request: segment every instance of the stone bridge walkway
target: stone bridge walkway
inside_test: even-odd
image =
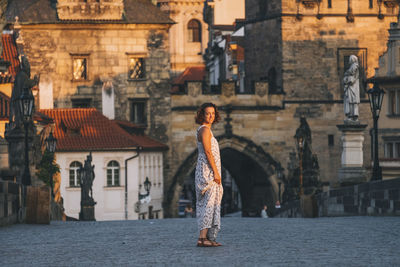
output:
[[[265,219],[257,218],[223,218],[222,222],[223,226],[219,241],[225,245],[217,248],[196,248],[196,219],[176,219],[133,221],[89,222],[54,222],[50,225],[17,225],[0,228],[0,266],[208,266],[377,266],[400,266],[400,217],[345,217],[343,218],[294,219],[280,218]]]

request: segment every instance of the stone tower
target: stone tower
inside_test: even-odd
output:
[[[398,1],[394,0],[381,1],[377,0],[274,0],[267,1],[259,0],[246,0],[246,46],[245,50],[246,66],[246,81],[249,86],[257,81],[264,80],[269,82],[272,91],[276,93],[285,92],[288,98],[295,99],[304,98],[318,100],[324,100],[341,99],[342,91],[341,82],[344,71],[347,67],[346,60],[352,54],[357,55],[362,69],[363,80],[374,75],[374,70],[378,65],[378,58],[385,51],[388,38],[387,29],[391,22],[397,21],[398,7]]]
[[[208,39],[208,27],[203,18],[203,14],[204,0],[158,0],[158,5],[164,12],[168,13],[171,19],[177,23],[171,27],[169,34],[170,38],[171,70],[174,75],[181,73],[188,67],[195,66],[204,65],[202,55],[207,47]]]

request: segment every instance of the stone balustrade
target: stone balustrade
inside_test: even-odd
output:
[[[16,223],[18,220],[18,213],[20,205],[20,200],[21,185],[10,181],[2,181],[0,178],[0,226],[3,226]]]

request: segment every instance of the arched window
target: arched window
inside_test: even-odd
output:
[[[189,42],[201,42],[201,24],[198,20],[194,19],[193,19],[189,21],[188,26],[188,34]]]
[[[120,178],[119,180],[120,174],[120,169],[119,165],[117,161],[110,161],[107,166],[107,186],[119,186],[120,184]]]
[[[75,161],[71,163],[69,169],[69,186],[72,187],[79,187],[80,185],[80,177],[79,170],[82,166],[81,162]]]

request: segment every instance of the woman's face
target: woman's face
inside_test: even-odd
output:
[[[205,121],[203,121],[207,124],[212,124],[214,122],[215,116],[215,111],[214,107],[207,107],[206,109],[205,107],[204,113],[204,117]]]

